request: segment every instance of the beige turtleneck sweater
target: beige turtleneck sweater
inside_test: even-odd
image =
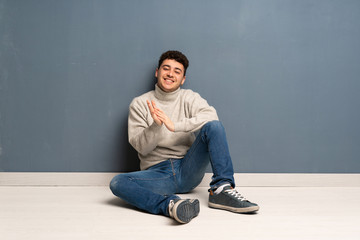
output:
[[[130,144],[137,150],[140,160],[140,168],[143,170],[170,158],[178,159],[183,158],[191,146],[195,139],[195,132],[200,129],[205,124],[210,121],[218,120],[216,110],[212,107],[197,93],[187,89],[177,89],[176,91],[169,93],[164,92],[155,84],[155,90],[146,93],[134,99],[131,103],[129,108],[128,129],[128,135]],[[154,122],[145,100],[155,101],[157,107],[163,111],[173,121],[175,128],[175,132],[169,131],[164,124],[160,126]]]

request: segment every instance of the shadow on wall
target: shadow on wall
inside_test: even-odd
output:
[[[123,172],[127,172],[136,171],[140,170],[140,162],[137,151],[132,147],[128,141],[128,112],[124,112],[122,116],[120,121],[119,128],[117,131],[117,139],[114,139],[116,143],[114,147],[115,151],[114,158],[114,171]],[[132,96],[134,98],[140,95],[149,91],[154,90],[154,87],[157,81],[155,77],[150,77],[144,82],[147,83],[140,87],[139,86],[139,91],[136,96]],[[149,72],[148,76],[153,76],[154,72],[153,67],[147,71]]]
[[[116,151],[114,155],[114,171],[119,172],[127,172],[136,171],[140,170],[140,161],[138,157],[137,151],[129,144],[128,139],[128,132],[127,117],[127,113],[123,118],[119,125],[119,128],[117,132],[116,146],[114,146],[115,151]]]

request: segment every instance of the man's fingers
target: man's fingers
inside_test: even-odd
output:
[[[156,108],[156,105],[154,100],[151,101],[153,107]]]
[[[157,112],[161,114],[165,114],[161,109],[157,108],[156,104],[152,99],[151,103],[152,105],[152,109],[153,109],[155,113]]]
[[[154,100],[151,101],[152,106],[154,109],[158,109]],[[160,109],[159,108],[159,110],[160,110]]]
[[[147,104],[152,114],[154,111],[154,109],[150,103],[149,99],[148,101],[147,99]]]
[[[160,109],[156,108],[155,110],[160,113],[163,114],[165,113]]]
[[[154,111],[156,114],[160,114],[163,115],[164,113],[162,111],[158,109],[154,109]]]
[[[163,117],[157,115],[157,118],[163,122],[164,122],[164,121]]]
[[[153,99],[151,102],[151,104],[149,100],[147,100],[147,102],[148,106],[151,111],[157,110],[161,110],[159,109],[158,109],[155,102],[154,101]]]
[[[155,111],[155,115],[159,118],[164,118],[164,116],[160,113]]]
[[[161,125],[163,124],[162,120],[160,120],[160,118],[158,116],[157,111],[154,110],[157,110],[153,108],[152,103],[151,104],[149,100],[146,100],[148,107],[150,111],[151,115],[153,119],[156,123],[156,124]]]
[[[165,118],[166,116],[162,111],[158,109],[154,109],[154,112],[156,116],[160,117]]]
[[[167,117],[165,113],[162,111],[158,109],[155,109],[154,112],[157,116],[163,116],[161,117],[166,118]]]
[[[156,122],[158,121],[161,123],[158,123],[159,125],[163,123],[168,127],[170,122],[172,124],[171,120],[170,120],[164,112],[158,108],[157,107],[155,101],[152,100],[151,103],[148,99],[147,102],[147,104],[150,110],[151,114],[153,118]],[[171,131],[173,131],[172,129]]]

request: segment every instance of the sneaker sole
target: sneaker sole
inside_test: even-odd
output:
[[[187,213],[182,216],[178,216],[177,211],[174,212],[174,216],[175,220],[181,223],[187,223],[197,216],[198,216],[200,209],[200,205],[198,200],[196,199],[194,199],[187,202],[182,201],[178,201],[174,206],[174,207],[176,210],[179,206],[182,207],[184,212]],[[183,206],[181,206],[179,205],[183,204]]]
[[[208,202],[209,207],[213,208],[226,210],[237,213],[247,213],[254,212],[259,210],[259,206],[256,206],[244,208],[236,208],[222,205],[209,202],[209,204]]]

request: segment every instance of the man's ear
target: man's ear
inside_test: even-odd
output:
[[[181,81],[181,86],[185,83],[186,77],[187,76],[184,76],[182,82]]]
[[[155,76],[157,79],[158,75],[158,68],[156,68]]]

